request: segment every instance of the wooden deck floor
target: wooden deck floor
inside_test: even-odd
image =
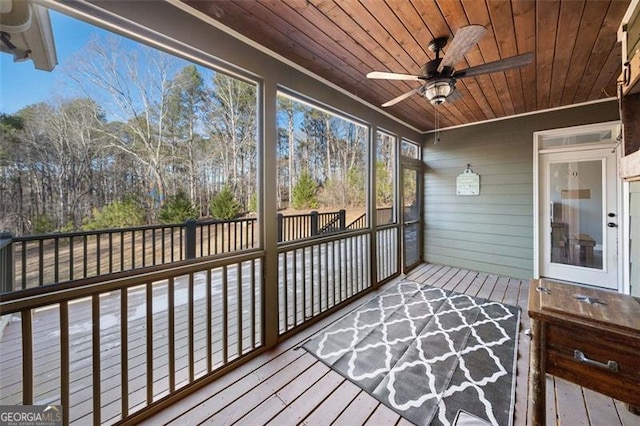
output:
[[[150,425],[172,424],[177,425],[213,424],[218,425],[236,424],[241,425],[273,424],[278,425],[300,424],[311,425],[405,425],[410,423],[315,358],[304,350],[298,348],[305,340],[364,301],[360,300],[287,340],[274,349],[260,356],[153,416],[143,423]],[[525,425],[527,416],[527,386],[529,339],[523,334],[530,321],[526,313],[528,282],[438,265],[426,264],[415,269],[407,278],[419,282],[518,306],[523,309],[520,335],[514,425]],[[625,426],[640,425],[640,417],[629,413],[622,403],[548,375],[547,396],[547,424]]]

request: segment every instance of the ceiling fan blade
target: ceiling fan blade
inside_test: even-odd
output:
[[[462,98],[462,94],[457,90],[454,90],[452,93],[447,96],[446,101],[448,103],[452,103],[457,101],[461,99]]]
[[[488,63],[465,69],[456,72],[453,76],[455,78],[463,78],[512,69],[522,67],[532,62],[534,55],[533,51],[519,55]]]
[[[377,79],[400,80],[413,80],[417,81],[422,78],[419,76],[407,74],[403,74],[386,72],[375,71],[367,74],[366,77],[370,79]]]
[[[386,107],[391,106],[409,97],[414,94],[419,92],[422,88],[422,86],[419,87],[401,95],[383,104],[382,103],[382,107]]]
[[[437,69],[438,72],[442,72],[445,67],[452,67],[463,58],[465,54],[469,51],[487,31],[485,27],[478,25],[470,25],[461,28],[457,31],[449,48],[448,48]]]

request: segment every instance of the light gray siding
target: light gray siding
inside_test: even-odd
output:
[[[618,120],[617,102],[601,103],[454,129],[440,132],[440,141],[435,143],[432,133],[426,136],[423,147],[423,158],[425,165],[424,206],[425,231],[424,256],[426,261],[521,278],[531,278],[533,274],[533,135],[536,131]],[[467,163],[480,177],[480,196],[456,196],[456,177],[465,170]]]
[[[630,216],[629,220],[630,228],[630,278],[631,294],[637,297],[640,297],[640,182],[632,182],[630,185]]]

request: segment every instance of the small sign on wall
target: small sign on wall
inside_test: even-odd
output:
[[[456,178],[456,194],[462,196],[479,195],[480,191],[480,176],[472,171],[468,163],[466,170]]]

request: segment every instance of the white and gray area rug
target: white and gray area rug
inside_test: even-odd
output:
[[[460,409],[495,425],[512,425],[515,390],[517,339],[520,314],[519,308],[404,280],[361,306],[319,333],[304,344],[304,348],[332,368],[411,422],[420,425],[451,425]]]

